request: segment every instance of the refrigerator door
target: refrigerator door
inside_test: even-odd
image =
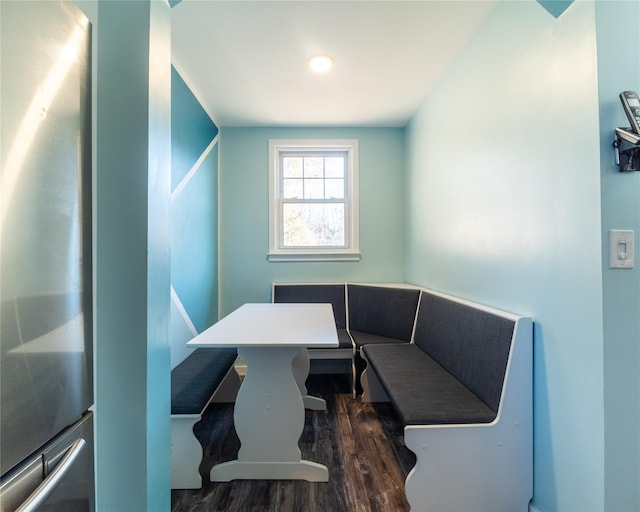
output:
[[[0,110],[1,167],[0,177],[0,475],[6,473],[80,418],[93,402],[92,376],[91,233],[90,23],[73,2],[1,0],[0,5]]]
[[[0,484],[0,512],[28,512],[37,510],[43,512],[92,512],[95,508],[94,500],[93,423],[92,413],[87,413],[78,423],[66,430],[55,439],[44,447],[43,451],[33,456],[5,476]]]

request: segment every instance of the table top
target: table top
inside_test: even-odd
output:
[[[264,346],[287,347],[328,348],[338,346],[338,341],[335,321],[331,304],[283,303],[261,303],[257,304],[245,304],[186,343],[190,347],[243,347]]]

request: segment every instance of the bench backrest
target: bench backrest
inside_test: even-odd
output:
[[[499,406],[504,379],[515,326],[515,321],[472,306],[423,291],[414,336],[414,342],[497,413]]]
[[[380,286],[360,285],[348,283],[347,288],[348,311],[349,317],[349,329],[366,332],[410,342],[412,335],[420,293],[420,289]]]
[[[274,283],[273,288],[273,302],[280,303],[331,303],[332,305],[337,329],[346,329],[346,311],[345,284],[327,284],[321,283],[315,284],[304,284]]]

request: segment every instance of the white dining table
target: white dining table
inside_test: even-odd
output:
[[[324,465],[302,459],[298,443],[304,427],[305,407],[317,410],[326,408],[325,400],[307,395],[305,383],[309,370],[308,348],[329,348],[338,346],[337,332],[331,304],[254,303],[243,305],[188,342],[188,347],[235,347],[248,368],[237,396],[234,411],[234,425],[241,444],[237,460],[214,465],[210,473],[211,481],[223,482],[238,479],[272,479],[281,480],[296,479],[318,482],[328,482],[328,469]]]

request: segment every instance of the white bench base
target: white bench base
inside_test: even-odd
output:
[[[223,403],[234,402],[240,386],[240,377],[232,365],[225,377],[201,412],[197,414],[183,414],[171,415],[171,489],[198,489],[202,487],[202,479],[199,469],[203,456],[203,448],[193,432],[194,425],[202,419],[202,413],[209,403]]]
[[[501,401],[497,417],[492,423],[481,424],[427,425],[409,425],[404,428],[405,445],[416,455],[416,463],[405,480],[405,494],[413,512],[526,512],[533,493],[533,473],[532,322],[528,317],[517,318],[503,385]],[[390,401],[375,372],[364,358],[367,365],[361,377],[363,389],[362,400],[366,402],[386,402]]]
[[[532,391],[532,322],[530,318],[519,318],[516,323],[498,416],[490,424],[406,426],[404,430],[405,445],[416,454],[416,464],[407,477],[405,484],[405,493],[412,510],[417,511],[460,512],[527,512],[529,502],[533,494],[533,414]]]
[[[390,400],[387,394],[374,371],[371,370],[368,362],[363,353],[363,357],[367,365],[361,375],[361,383],[363,391],[361,398],[361,402],[389,402]]]

